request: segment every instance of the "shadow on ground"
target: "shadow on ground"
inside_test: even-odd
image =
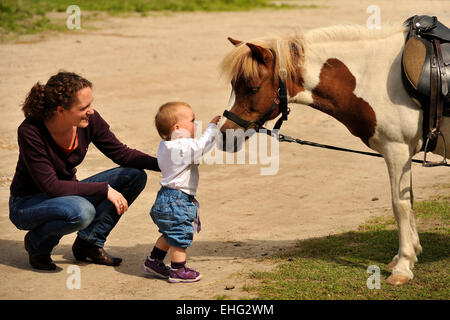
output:
[[[275,255],[284,258],[293,257],[319,259],[344,265],[358,266],[364,269],[370,264],[375,262],[381,266],[386,265],[397,252],[398,244],[398,237],[396,229],[370,232],[348,232],[324,237],[308,239],[300,241],[272,241],[250,240],[237,242],[225,241],[197,241],[188,250],[188,259],[195,261],[217,261],[217,263],[226,263],[233,260],[259,258],[270,255]],[[106,251],[115,256],[123,257],[122,265],[114,268],[119,272],[130,275],[142,277],[142,272],[137,268],[143,261],[151,249],[151,244],[138,244],[131,247],[105,246]],[[450,235],[424,232],[419,234],[424,253],[419,256],[419,263],[427,263],[441,260],[450,256]],[[23,245],[23,241],[0,239],[0,264],[26,270],[33,270],[28,263],[28,256]],[[56,247],[52,254],[56,265],[73,264],[84,265],[88,263],[75,261],[71,249],[71,245],[62,245]]]
[[[261,257],[280,252],[295,245],[295,241],[267,241],[250,240],[246,241],[196,241],[187,251],[189,260],[196,261],[216,261],[219,263],[238,259],[255,258]],[[138,244],[131,247],[105,246],[105,250],[110,254],[114,256],[121,257],[123,261],[120,266],[114,268],[118,271],[127,274],[138,276],[142,276],[142,272],[136,266],[142,264],[146,256],[149,254],[153,244]],[[28,263],[28,255],[24,248],[23,241],[0,239],[0,264],[1,264],[24,270],[33,270]],[[72,264],[85,265],[88,263],[76,261],[72,253],[71,245],[61,244],[55,247],[52,253],[52,258],[56,264]],[[60,267],[57,271],[61,271]]]
[[[396,230],[381,230],[383,231],[363,232],[348,232],[340,234],[323,237],[304,240],[298,242],[293,250],[285,254],[281,254],[280,258],[284,259],[288,258],[301,258],[318,259],[342,265],[357,266],[366,270],[368,265],[375,264],[382,266],[386,266],[397,253],[398,247],[398,234]],[[419,264],[436,262],[450,257],[450,235],[442,234],[428,232],[418,233],[423,250],[422,254],[418,256]]]

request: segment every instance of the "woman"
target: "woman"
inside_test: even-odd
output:
[[[109,126],[93,108],[92,84],[87,80],[74,73],[60,72],[50,78],[45,85],[37,83],[30,91],[23,105],[25,119],[18,129],[19,157],[15,174],[10,189],[10,219],[18,229],[30,230],[26,235],[24,241],[30,264],[36,269],[53,270],[57,267],[51,259],[51,252],[63,235],[78,231],[72,250],[76,259],[84,262],[88,258],[98,264],[118,266],[122,259],[111,256],[103,249],[107,237],[120,218],[145,187],[147,176],[143,169],[160,171],[156,158],[128,147],[120,142],[110,130]],[[91,142],[103,153],[120,166],[100,173],[81,181],[76,179],[76,166],[82,162]]]

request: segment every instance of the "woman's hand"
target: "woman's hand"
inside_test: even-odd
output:
[[[112,187],[108,186],[108,191],[107,198],[109,201],[113,203],[116,208],[118,214],[121,215],[127,211],[128,209],[128,205],[127,201],[123,196],[123,195],[114,189]]]

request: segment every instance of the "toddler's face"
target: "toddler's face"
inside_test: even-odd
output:
[[[194,127],[195,115],[192,109],[189,107],[183,105],[179,105],[177,109],[177,118],[178,120],[174,127],[175,130],[183,131],[181,136],[184,136],[183,132],[189,133],[189,137],[192,138],[194,137]]]

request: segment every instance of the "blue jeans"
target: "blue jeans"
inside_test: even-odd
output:
[[[64,235],[79,231],[78,236],[87,241],[98,246],[103,247],[107,237],[119,220],[121,216],[117,214],[115,206],[104,196],[67,196],[50,198],[43,194],[39,194],[29,197],[10,197],[9,203],[10,211],[10,219],[17,228],[23,230],[30,230],[29,238],[34,248],[43,253],[50,253]],[[100,173],[83,180],[80,182],[106,182],[125,197],[129,206],[135,200],[145,187],[147,176],[143,170],[131,168],[118,167]]]
[[[154,204],[151,209],[150,214],[151,218],[158,227],[159,231],[170,245],[176,247],[186,248],[192,244],[194,233],[193,223],[197,213],[197,208],[193,202],[194,201],[194,197],[179,190],[163,187],[159,191]]]

